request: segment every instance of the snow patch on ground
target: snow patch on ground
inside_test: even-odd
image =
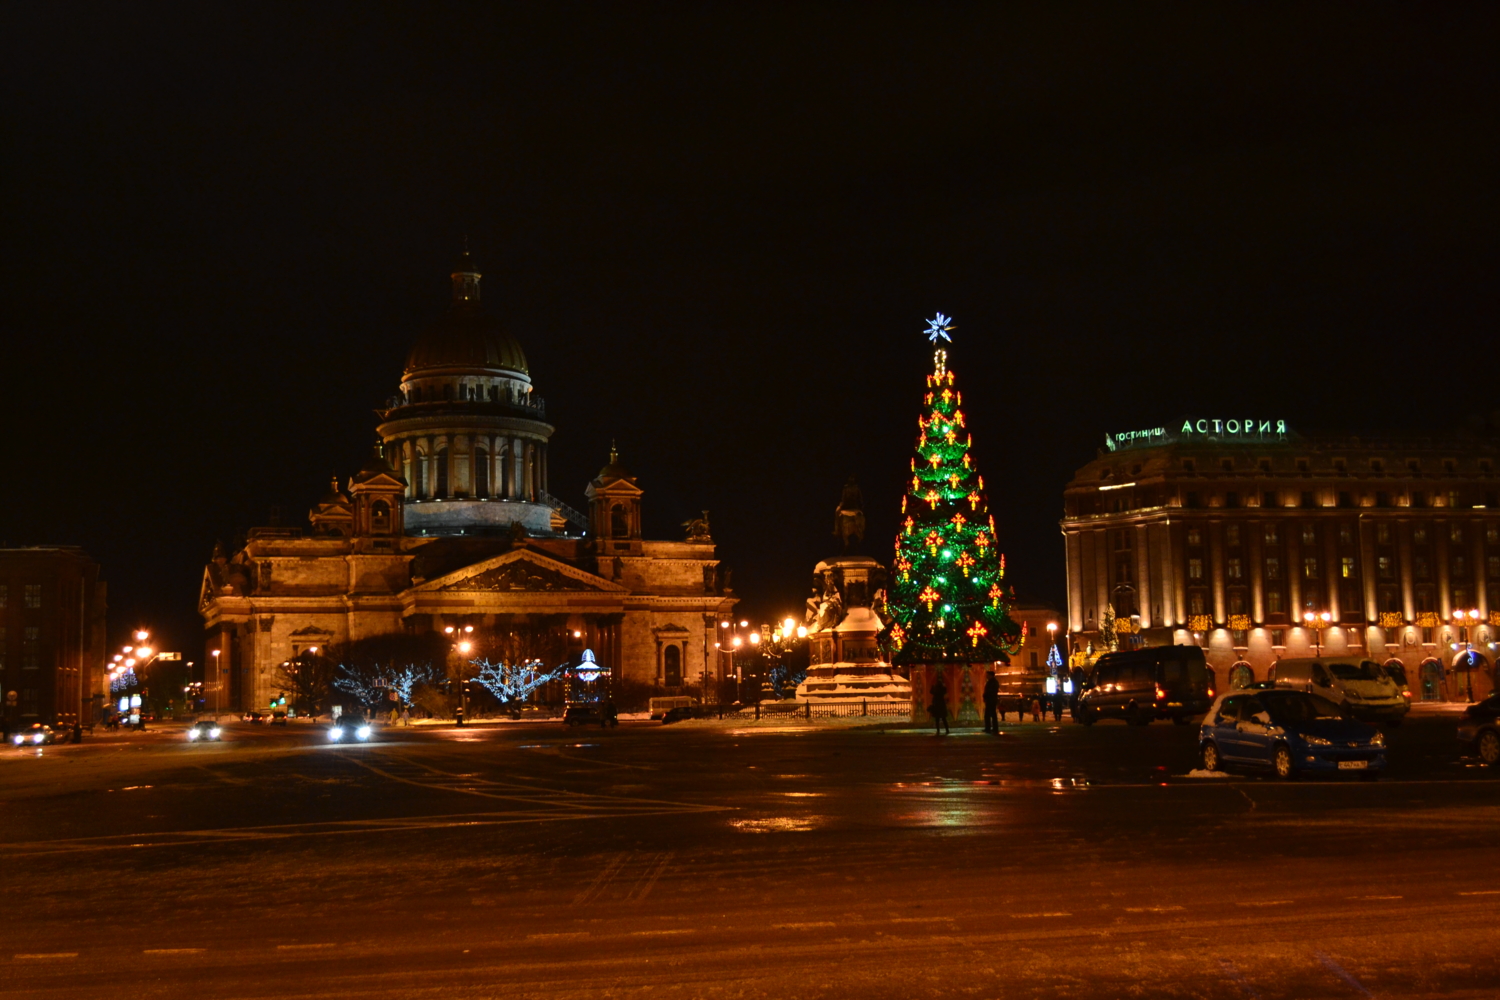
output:
[[[1227,773],[1220,771],[1209,771],[1201,769],[1195,769],[1182,776],[1188,778],[1224,779],[1231,777]]]

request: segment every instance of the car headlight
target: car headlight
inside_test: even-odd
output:
[[[17,735],[13,738],[13,742],[18,746],[24,744],[24,736],[21,735]]]
[[[41,744],[45,738],[45,734],[38,733],[33,736],[33,742],[37,744]]]
[[[1385,746],[1385,739],[1383,733],[1377,731],[1370,741],[1369,741],[1372,746]]]
[[[1303,742],[1309,745],[1320,746],[1331,746],[1333,742],[1328,739],[1319,736],[1303,734],[1301,738]]]
[[[341,728],[334,727],[329,730],[329,738],[332,740],[336,740],[340,739],[343,733]]]
[[[371,734],[371,728],[368,726],[361,726],[356,730],[356,734],[359,739],[368,739]]]
[[[199,731],[196,729],[190,729],[188,733],[188,738],[191,740],[195,740],[199,735]]]
[[[217,728],[211,729],[209,735],[213,738],[217,738],[221,735],[221,730]]]

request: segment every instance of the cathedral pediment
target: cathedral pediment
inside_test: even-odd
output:
[[[592,592],[627,593],[628,589],[603,578],[531,550],[508,553],[424,583],[414,590],[427,592],[543,593],[548,592]]]

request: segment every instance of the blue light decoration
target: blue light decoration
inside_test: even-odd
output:
[[[1071,675],[1063,669],[1063,659],[1057,644],[1053,643],[1049,651],[1046,663],[1049,670],[1048,693],[1056,693],[1059,688],[1062,694],[1070,696],[1074,693],[1074,683]]]
[[[600,704],[608,700],[611,672],[608,667],[598,663],[592,649],[583,649],[577,663],[561,668],[565,682],[564,697],[568,705]]]
[[[948,332],[955,328],[951,323],[951,318],[939,312],[934,319],[927,320],[928,329],[923,331],[929,338],[935,344],[940,336],[946,341],[953,341]]]
[[[582,652],[580,662],[575,672],[578,679],[586,683],[591,683],[598,679],[602,671],[598,666],[594,655],[591,649],[586,649]]]

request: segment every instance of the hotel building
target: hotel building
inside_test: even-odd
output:
[[[1105,446],[1066,486],[1061,526],[1066,546],[1070,640],[1102,648],[1100,625],[1110,606],[1117,617],[1119,645],[1202,644],[1220,683],[1238,686],[1267,678],[1270,666],[1283,656],[1355,655],[1402,667],[1414,700],[1469,700],[1492,692],[1500,617],[1500,441],[1486,437],[1416,438],[1304,437],[1288,429],[1285,421],[1189,418],[1156,428],[1106,435]]]

